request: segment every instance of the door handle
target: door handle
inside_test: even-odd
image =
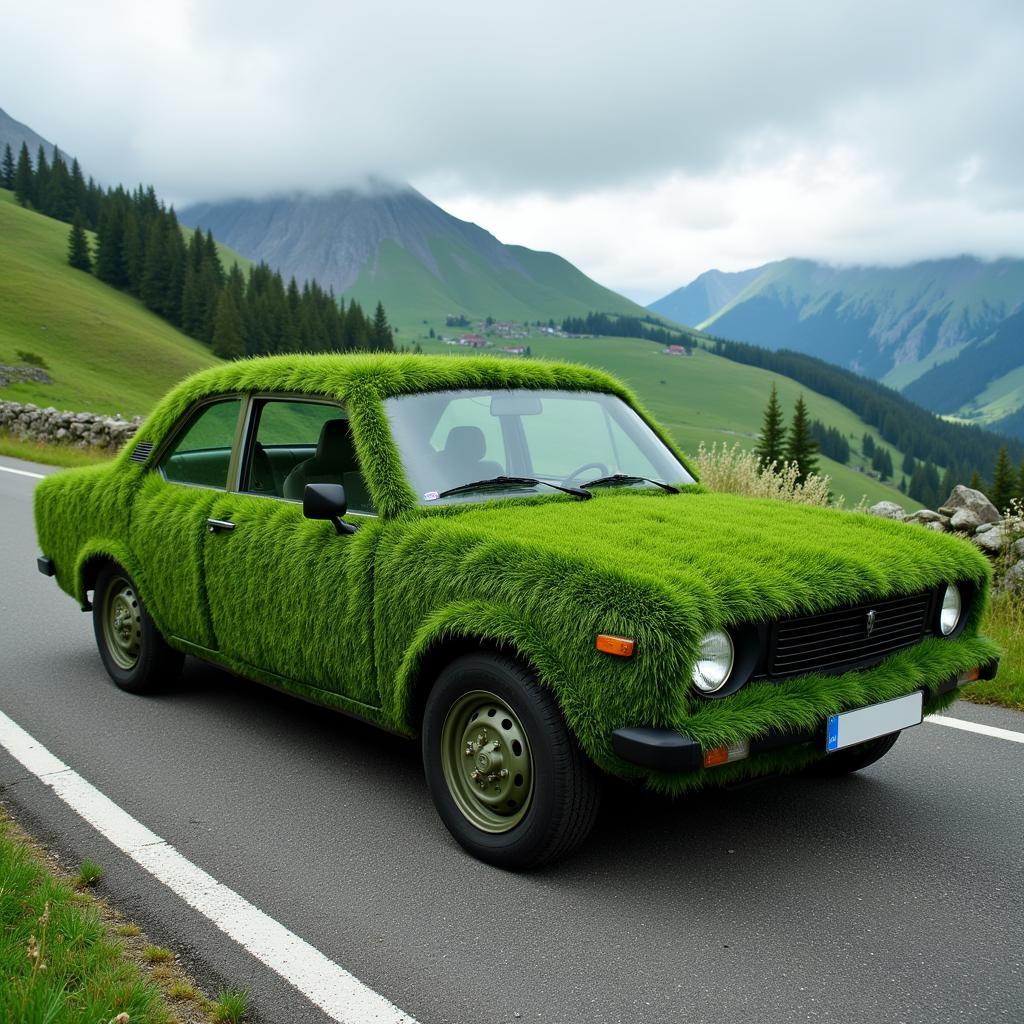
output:
[[[207,518],[207,528],[210,533],[214,533],[220,531],[230,531],[235,528],[235,524],[229,521],[211,518]]]

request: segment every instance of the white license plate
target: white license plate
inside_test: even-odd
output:
[[[826,752],[832,752],[922,723],[923,691],[916,691],[904,697],[831,716],[828,720],[826,746]]]

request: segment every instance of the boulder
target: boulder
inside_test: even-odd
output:
[[[1004,575],[998,585],[999,589],[1019,592],[1024,590],[1024,561],[1019,561],[1011,567]]]
[[[906,520],[906,513],[904,509],[896,503],[889,501],[880,501],[868,509],[868,514],[879,517],[900,521]]]
[[[940,514],[948,515],[952,518],[958,510],[968,510],[974,514],[978,524],[985,523],[997,523],[1001,521],[1001,517],[997,509],[982,492],[962,485],[956,485],[946,502],[939,510]]]
[[[907,516],[904,522],[918,524],[937,531],[944,531],[948,529],[950,525],[950,517],[942,515],[934,511],[927,509],[922,509]]]
[[[1001,524],[983,533],[975,535],[972,539],[980,548],[990,554],[998,554],[1009,541],[1010,532]]]
[[[953,530],[963,532],[969,532],[974,533],[983,523],[975,510],[968,508],[958,508],[953,514],[950,520],[950,525]]]

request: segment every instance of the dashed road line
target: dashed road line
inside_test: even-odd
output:
[[[0,745],[109,841],[340,1024],[417,1024],[411,1017],[304,940],[197,866],[70,768],[0,710]]]
[[[1024,743],[1024,732],[1020,732],[940,715],[931,715],[925,719],[926,722],[1018,743]]]

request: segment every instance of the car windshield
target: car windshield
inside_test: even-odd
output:
[[[421,504],[478,501],[504,494],[554,493],[535,481],[577,487],[596,480],[604,484],[651,488],[656,481],[675,485],[694,482],[690,474],[641,417],[620,398],[606,393],[524,389],[444,391],[389,398],[384,403],[408,478]],[[479,481],[482,487],[457,494],[444,493]],[[503,476],[517,479],[483,484]],[[629,480],[601,480],[622,475]]]

